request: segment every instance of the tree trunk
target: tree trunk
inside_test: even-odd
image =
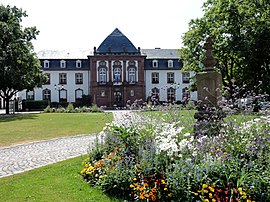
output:
[[[7,98],[5,99],[4,99],[6,107],[6,114],[9,114],[9,99]]]

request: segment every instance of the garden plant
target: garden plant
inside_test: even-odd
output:
[[[192,129],[195,122],[193,117],[195,110],[189,111],[192,115],[185,119],[189,110],[172,109],[173,106],[164,106],[169,111],[163,112],[151,112],[151,117],[148,112],[138,112],[129,117],[125,117],[120,121],[106,126],[95,146],[89,153],[89,157],[82,162],[83,168],[80,173],[90,185],[101,189],[108,194],[127,201],[202,201],[225,202],[242,201],[246,202],[261,201],[270,201],[270,117],[267,113],[261,114],[245,111],[236,111],[229,108],[224,109],[227,115],[222,124],[222,128],[218,134],[204,134],[194,135]]]

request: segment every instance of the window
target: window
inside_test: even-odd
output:
[[[82,63],[81,60],[77,60],[76,63],[76,68],[81,68],[82,67]]]
[[[190,72],[184,72],[183,71],[182,76],[183,83],[189,83],[190,81]]]
[[[49,68],[50,66],[50,64],[48,60],[45,60],[44,63],[44,68]]]
[[[182,99],[184,100],[188,100],[186,99],[190,98],[190,93],[187,87],[186,87],[182,89]]]
[[[107,80],[107,73],[106,68],[102,67],[103,68],[99,68],[99,83],[102,84],[106,84]]]
[[[99,66],[106,66],[106,62],[104,61],[100,61],[99,64]]]
[[[75,73],[75,83],[78,84],[83,84],[83,73]]]
[[[120,84],[121,82],[121,68],[117,67],[115,69],[114,67],[113,74],[113,80],[114,84]]]
[[[167,98],[168,102],[172,102],[175,101],[175,89],[171,87],[172,88],[168,88],[167,91]]]
[[[59,76],[59,84],[67,84],[67,74],[65,73],[60,73]]]
[[[113,64],[113,66],[121,66],[121,62],[119,61],[115,61]]]
[[[168,66],[169,68],[173,68],[173,60],[168,60]]]
[[[136,80],[136,71],[134,67],[132,67],[128,69],[128,80],[130,84],[135,84]]]
[[[60,90],[59,91],[59,101],[62,102],[67,102],[67,90],[66,89],[62,89]]]
[[[134,90],[130,90],[130,96],[132,96],[133,98],[134,94]]]
[[[60,63],[60,68],[66,68],[66,61],[65,60],[61,60]]]
[[[75,100],[77,101],[82,99],[83,97],[83,90],[79,88],[80,89],[76,89],[75,92]]]
[[[45,83],[46,85],[50,85],[50,73],[46,73],[44,74],[47,78],[47,79]]]
[[[154,101],[154,99],[159,100],[159,96],[160,90],[157,88],[153,88],[151,91],[151,101]]]
[[[44,100],[51,100],[51,90],[47,89],[45,89],[42,91],[43,99]]]
[[[34,91],[26,91],[26,99],[29,100],[34,100]]]
[[[153,60],[152,63],[152,67],[158,67],[158,61],[157,60]]]
[[[167,83],[174,83],[174,72],[168,72],[167,75]]]
[[[157,72],[152,72],[152,83],[154,84],[158,84],[159,82],[159,73]]]
[[[105,97],[105,90],[101,90],[100,92],[100,96],[103,97]]]

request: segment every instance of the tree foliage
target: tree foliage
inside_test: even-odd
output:
[[[183,36],[183,42],[184,46],[180,51],[184,64],[184,68],[198,72],[203,70],[199,62],[203,60],[205,52],[203,46],[206,39],[209,35],[213,40],[214,55],[217,61],[216,68],[222,74],[224,86],[228,87],[229,91],[232,96],[235,92],[235,86],[247,85],[247,90],[251,90],[261,82],[263,83],[256,89],[258,93],[270,93],[270,87],[269,83],[270,77],[270,7],[269,0],[207,0],[203,6],[204,15],[199,19],[190,20],[189,29]]]
[[[27,16],[25,12],[15,7],[6,6],[0,5],[0,79],[0,95],[6,102],[6,111],[8,114],[9,108],[9,100],[19,91],[26,89],[32,90],[36,86],[40,85],[44,82],[45,78],[42,74],[40,67],[40,63],[33,49],[33,44],[32,46],[31,40],[36,39],[36,35],[38,35],[38,30],[34,27],[30,27],[24,28],[21,26],[22,18]]]

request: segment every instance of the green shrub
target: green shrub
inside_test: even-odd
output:
[[[36,111],[41,111],[45,109],[49,104],[49,101],[47,100],[23,100],[22,103],[22,107],[24,111],[26,110],[33,111],[38,110]]]
[[[102,110],[95,104],[93,104],[91,108],[91,112],[101,112]]]
[[[69,113],[75,112],[74,107],[72,103],[69,103],[66,109],[66,112]]]
[[[44,110],[45,113],[50,113],[52,110],[49,104]]]

